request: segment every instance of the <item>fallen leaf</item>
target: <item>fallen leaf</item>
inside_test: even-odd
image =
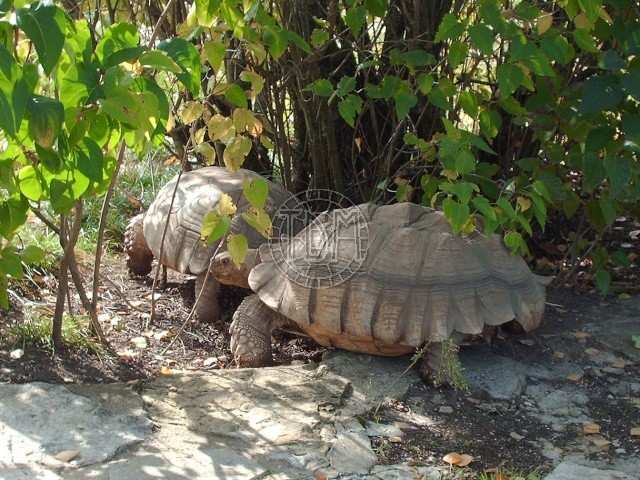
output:
[[[566,377],[566,378],[571,381],[576,382],[580,381],[583,377],[583,374],[571,374]]]
[[[560,360],[565,358],[565,354],[566,353],[557,351],[553,353],[553,358]]]
[[[640,427],[634,427],[630,429],[630,435],[633,436],[640,436]]]
[[[592,440],[595,445],[599,447],[603,447],[608,445],[612,443],[611,442],[602,437],[594,437]]]
[[[451,465],[457,465],[462,460],[461,455],[456,452],[450,452],[444,456],[442,460],[447,463]]]
[[[600,433],[600,426],[596,424],[585,424],[587,425],[583,425],[583,433],[588,434],[596,434]]]
[[[135,300],[130,302],[130,305],[134,307],[138,307],[138,306],[142,305],[143,302],[139,300]]]
[[[394,425],[398,428],[403,430],[412,428],[411,427],[411,424],[406,422],[395,422]]]
[[[392,443],[402,443],[402,438],[398,436],[389,436],[388,439],[389,442]]]
[[[564,308],[559,307],[555,307],[556,312],[559,313],[563,314],[568,312],[568,310]]]
[[[217,357],[209,357],[203,361],[203,366],[206,367],[217,364],[218,362],[218,361]]]
[[[527,346],[534,346],[535,344],[533,340],[527,339],[523,339],[519,340],[520,343]]]
[[[72,450],[68,450],[66,451],[62,451],[55,455],[55,458],[60,461],[65,462],[69,462],[71,461],[78,456],[79,452],[77,451]]]
[[[482,402],[480,400],[473,397],[466,397],[466,400],[471,403],[477,405],[478,405]]]
[[[132,337],[130,341],[138,348],[143,349],[147,347],[147,340],[146,338],[142,336],[137,336],[139,337]]]
[[[473,461],[473,457],[467,454],[463,454],[459,457],[461,457],[461,461],[457,464],[456,465],[460,467],[463,467],[468,465]]]
[[[590,337],[590,334],[586,332],[578,331],[574,332],[572,332],[573,337],[578,340],[583,339]]]
[[[622,369],[626,367],[626,361],[623,359],[617,359],[615,362],[611,363],[611,365],[610,366],[617,369]]]
[[[513,439],[517,441],[524,439],[524,436],[521,435],[515,432],[510,432],[509,436]]]
[[[24,350],[20,349],[16,349],[16,350],[11,351],[9,355],[11,359],[17,359],[21,358],[24,354]]]
[[[173,332],[165,330],[161,331],[159,331],[154,333],[153,335],[156,340],[161,341],[166,341],[164,342],[171,340],[174,336]]]
[[[110,320],[111,318],[111,314],[109,313],[102,313],[97,316],[99,322],[106,322]]]
[[[510,480],[510,478],[506,475],[502,473],[498,472],[494,477],[494,480]]]
[[[586,348],[585,351],[586,354],[593,357],[594,356],[598,355],[600,352],[598,349],[594,348],[590,347],[592,348]]]
[[[314,480],[327,480],[328,478],[324,473],[320,472],[314,474]]]
[[[172,369],[166,366],[162,366],[160,372],[163,375],[171,375],[175,372]]]

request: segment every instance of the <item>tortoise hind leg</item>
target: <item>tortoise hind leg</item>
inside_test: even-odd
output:
[[[195,297],[197,302],[196,312],[200,321],[204,323],[215,323],[219,321],[221,314],[218,296],[221,284],[210,274],[205,283],[206,271],[196,276],[195,289]],[[198,301],[198,294],[200,297]]]
[[[271,341],[271,333],[279,324],[280,316],[264,304],[257,295],[253,294],[249,296],[241,303],[233,317],[233,321],[230,327],[231,341],[231,350],[239,367],[260,367],[273,365]]]

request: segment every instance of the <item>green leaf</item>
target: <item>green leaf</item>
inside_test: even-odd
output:
[[[453,191],[459,200],[463,204],[468,204],[471,199],[473,192],[478,190],[478,186],[472,183],[463,181],[458,181],[453,186]]]
[[[346,12],[344,17],[344,21],[351,31],[355,38],[359,37],[361,31],[365,23],[367,11],[365,5],[358,5],[349,7]]]
[[[56,150],[49,148],[44,148],[37,144],[35,146],[36,153],[40,161],[46,168],[49,172],[54,173],[59,173],[62,169],[64,165],[64,161]]]
[[[610,288],[611,284],[611,276],[609,272],[602,268],[596,269],[595,278],[595,283],[600,292],[604,294],[608,292]]]
[[[113,119],[131,128],[138,128],[140,125],[140,120],[136,102],[132,94],[125,89],[120,87],[114,87],[109,93],[108,97],[100,100],[99,103],[104,111]]]
[[[292,43],[296,46],[303,52],[310,54],[314,53],[312,49],[306,40],[301,36],[297,33],[291,30],[283,29],[281,33],[288,41]]]
[[[334,94],[333,84],[327,79],[319,79],[308,86],[304,89],[311,91],[319,96],[325,97],[329,97]]]
[[[626,139],[633,142],[638,145],[640,145],[640,114],[635,113],[622,112],[622,125],[625,136]]]
[[[479,119],[480,129],[482,133],[487,139],[492,140],[498,133],[502,123],[502,117],[497,111],[493,110],[488,110],[486,109],[481,111],[479,115]]]
[[[575,29],[573,32],[573,38],[575,42],[579,47],[588,52],[593,53],[599,53],[600,51],[593,36],[587,30],[581,29]]]
[[[612,108],[622,100],[624,94],[622,89],[619,85],[615,76],[608,74],[590,77],[585,83],[582,98],[577,112],[582,114],[586,113],[603,111]]]
[[[227,242],[227,249],[236,267],[240,268],[245,259],[246,255],[248,251],[248,244],[246,236],[239,234],[233,234],[228,237]]]
[[[587,152],[584,157],[582,170],[583,180],[582,191],[587,192],[600,185],[605,177],[605,168],[604,170],[603,160],[594,153]]]
[[[216,73],[221,68],[226,52],[226,45],[221,42],[207,41],[202,45],[210,65]]]
[[[588,220],[593,227],[601,234],[606,226],[606,221],[599,202],[595,199],[587,202],[585,208]]]
[[[360,113],[362,109],[362,100],[358,95],[350,94],[340,101],[338,105],[338,109],[339,113],[344,120],[349,125],[353,128],[355,124],[355,119],[356,115]]]
[[[421,73],[417,75],[416,82],[422,94],[428,94],[431,90],[435,81],[434,77],[429,74]]]
[[[599,64],[600,68],[614,71],[622,69],[626,66],[626,62],[619,54],[619,53],[613,50],[607,50],[604,54]]]
[[[632,337],[631,338],[634,343],[635,348],[640,349],[640,335],[632,335]]]
[[[65,108],[72,108],[90,103],[93,98],[98,96],[97,94],[101,89],[99,82],[99,73],[96,67],[80,62],[73,65],[71,65],[63,77],[60,84],[60,101],[64,104]]]
[[[30,8],[20,8],[15,11],[16,25],[23,30],[29,39],[34,43],[40,64],[47,75],[51,74],[59,59],[63,48],[65,37],[67,17],[63,10],[52,3],[46,2],[38,2],[31,4]]]
[[[16,279],[22,277],[22,264],[20,258],[13,252],[8,248],[4,248],[0,253],[0,272],[1,272]]]
[[[472,91],[464,91],[460,93],[458,101],[460,105],[466,114],[470,116],[475,118],[478,114],[478,101],[477,94]]]
[[[96,56],[102,68],[108,69],[121,63],[137,58],[141,53],[145,51],[146,47],[140,46],[140,36],[137,26],[129,23],[116,23],[108,28],[105,32],[102,38],[96,47]]]
[[[621,86],[627,94],[632,96],[635,100],[640,101],[640,70],[636,69],[626,73],[622,77],[620,81]]]
[[[497,79],[502,95],[510,95],[518,88],[519,88],[523,81],[525,76],[523,71],[519,66],[511,64],[505,63],[498,66],[497,71]]]
[[[418,49],[400,53],[401,57],[405,64],[417,67],[423,66],[430,65],[434,64],[435,60],[433,55],[424,50]]]
[[[563,187],[561,179],[554,173],[548,171],[544,171],[539,173],[538,178],[544,185],[546,188],[546,190],[551,197],[554,202],[561,202],[566,200],[567,196],[567,192]]]
[[[476,46],[484,55],[492,55],[494,43],[496,39],[493,31],[489,27],[484,24],[475,24],[469,28],[469,35]]]
[[[469,206],[465,204],[461,204],[450,198],[443,199],[443,212],[450,224],[454,233],[460,233],[465,227],[470,219]]]
[[[243,182],[243,193],[251,205],[257,209],[262,209],[264,206],[268,197],[269,189],[266,179],[256,178],[254,179],[245,179]]]
[[[208,245],[209,245],[221,239],[226,234],[230,227],[231,223],[231,217],[226,215],[221,215],[216,211],[214,210],[205,215],[202,222],[201,231],[201,239]]]
[[[491,206],[489,202],[485,197],[480,196],[474,198],[472,202],[475,208],[485,216],[485,217],[495,221],[497,218],[494,210]]]
[[[475,171],[476,167],[476,160],[473,154],[469,150],[463,149],[458,154],[455,159],[455,165],[456,171],[460,174],[467,174]]]
[[[457,16],[451,13],[447,13],[443,18],[439,26],[438,30],[434,39],[434,42],[441,42],[442,40],[458,38],[464,32],[465,28],[465,24],[459,21]]]
[[[338,81],[337,85],[337,94],[341,97],[343,97],[354,90],[356,86],[356,80],[354,77],[344,76]]]
[[[201,91],[200,82],[201,71],[200,62],[200,56],[198,51],[193,44],[181,38],[172,38],[158,43],[157,49],[165,51],[181,68],[183,73],[176,74],[177,77],[184,86],[193,93],[194,97],[198,97]]]
[[[554,37],[546,36],[540,41],[540,47],[548,59],[557,62],[562,65],[566,65],[571,62],[575,55],[575,50],[571,44],[562,36],[559,35]]]
[[[625,268],[629,268],[631,266],[631,262],[627,254],[622,251],[618,250],[611,254],[611,260],[615,265],[620,266]]]
[[[7,80],[12,81],[18,78],[19,74],[19,69],[14,57],[4,44],[0,43],[0,72]]]
[[[452,42],[449,46],[448,56],[448,60],[450,64],[451,68],[455,69],[463,62],[466,57],[468,53],[469,48],[467,43],[459,42]]]
[[[104,156],[101,149],[93,139],[86,137],[79,142],[74,150],[74,154],[78,170],[86,177],[95,182],[101,182],[103,178],[104,162]]]
[[[268,46],[270,55],[276,60],[282,56],[287,47],[288,43],[285,37],[281,34],[281,30],[274,26],[269,26],[264,28],[263,37],[264,43]]]
[[[272,237],[272,223],[271,218],[264,210],[252,208],[242,213],[242,217],[249,225],[255,229],[264,237],[268,239]]]
[[[16,252],[20,257],[23,262],[27,264],[34,264],[42,261],[46,257],[47,253],[42,249],[34,245],[27,245],[26,247]]]
[[[403,92],[395,97],[395,107],[397,118],[400,120],[402,120],[418,102],[418,97],[412,92]]]
[[[504,234],[503,240],[505,244],[512,252],[517,253],[525,253],[529,250],[522,236],[519,232],[512,231]]]
[[[364,3],[367,10],[370,14],[378,17],[382,18],[386,17],[388,5],[388,0],[365,0]]]
[[[0,88],[0,129],[4,130],[8,136],[15,138],[19,130],[27,107],[27,103],[29,96],[29,87],[26,81],[21,78],[14,83],[8,91]]]
[[[225,89],[224,94],[225,98],[232,103],[237,106],[244,109],[248,108],[248,102],[246,94],[243,88],[236,84],[231,84]]]
[[[323,30],[319,29],[314,29],[310,39],[312,45],[316,48],[326,43],[330,38],[329,33]]]
[[[500,197],[497,201],[497,205],[502,211],[510,220],[514,220],[516,217],[516,213],[509,201],[504,197]]]
[[[196,17],[200,26],[211,27],[216,19],[218,18],[221,0],[195,0],[195,7]]]
[[[38,95],[34,95],[28,100],[27,109],[30,115],[29,130],[36,143],[43,148],[51,148],[60,134],[65,118],[65,112],[63,104],[54,98]]]
[[[604,167],[609,178],[610,189],[609,192],[611,197],[615,198],[628,186],[632,176],[632,164],[626,157],[607,157],[604,161]]]
[[[432,104],[439,108],[443,110],[451,110],[453,107],[445,94],[440,88],[435,88],[427,93],[427,97]]]
[[[581,9],[585,14],[590,23],[594,24],[599,17],[600,11],[602,4],[601,0],[578,0],[578,3]]]
[[[7,200],[0,200],[0,235],[6,239],[10,238],[16,230],[26,222],[29,208],[28,203],[19,197],[12,197]]]
[[[141,54],[138,60],[143,68],[152,69],[156,69],[174,73],[178,73],[182,71],[179,65],[170,58],[167,53],[159,50],[154,50],[150,51],[147,51]]]

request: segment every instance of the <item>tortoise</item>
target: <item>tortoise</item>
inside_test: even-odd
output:
[[[249,209],[250,205],[242,193],[243,181],[263,178],[268,183],[269,193],[263,210],[272,217],[278,208],[293,198],[292,194],[280,186],[265,179],[255,172],[243,169],[233,172],[223,167],[211,166],[183,173],[180,179],[171,211],[171,201],[178,179],[177,175],[162,188],[146,212],[133,218],[130,222],[125,234],[125,251],[127,255],[127,266],[132,276],[144,276],[150,272],[153,258],[158,258],[161,264],[181,273],[196,275],[195,287],[196,297],[204,285],[197,311],[200,320],[205,322],[218,321],[220,314],[218,299],[219,284],[212,275],[204,282],[210,262],[218,247],[219,241],[207,245],[201,241],[201,225],[205,215],[218,207],[223,192],[231,196],[237,208],[230,227],[230,232],[245,234],[251,249],[267,241],[258,231],[247,224],[241,214]],[[169,222],[161,257],[161,243],[167,215]]]
[[[250,287],[255,293],[247,297],[235,312],[230,329],[232,351],[239,367],[267,366],[272,363],[270,335],[273,329],[294,326],[323,346],[376,355],[397,356],[424,349],[419,374],[433,383],[443,362],[442,341],[449,339],[454,343],[453,356],[459,345],[470,339],[487,338],[497,326],[514,321],[526,332],[532,332],[540,324],[545,308],[545,287],[553,278],[534,275],[522,258],[511,254],[498,235],[485,235],[477,231],[466,236],[455,235],[442,212],[409,203],[381,206],[366,204],[323,214],[293,238],[278,244],[266,244],[250,251],[244,264],[237,269],[226,253],[217,254],[212,263],[211,271],[220,282]],[[366,237],[361,246],[366,248],[366,255],[353,267],[354,253],[358,253],[348,239],[354,236]],[[366,233],[354,231],[354,224],[366,224]],[[351,224],[343,219],[354,218],[354,212],[362,217]],[[351,270],[349,278],[342,273]],[[329,277],[339,281],[326,282]]]

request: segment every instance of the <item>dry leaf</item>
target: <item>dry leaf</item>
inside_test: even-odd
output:
[[[506,475],[502,473],[498,472],[494,477],[494,480],[510,480],[510,478]]]
[[[16,350],[11,351],[9,355],[11,359],[17,359],[21,358],[24,354],[24,350],[20,349],[16,349]]]
[[[466,400],[471,403],[477,405],[481,404],[481,402],[480,400],[473,397],[466,397]]]
[[[147,340],[146,338],[142,336],[137,336],[139,337],[133,337],[130,341],[138,348],[143,349],[147,347]]]
[[[392,443],[402,443],[402,438],[398,436],[389,436],[388,439],[389,442]]]
[[[174,373],[172,369],[166,366],[162,366],[160,372],[163,375],[171,375]]]
[[[473,460],[473,457],[467,454],[463,454],[459,456],[461,457],[461,461],[455,465],[462,467],[469,465]]]
[[[62,462],[69,462],[76,458],[80,452],[72,450],[68,450],[66,451],[62,451],[55,455],[56,459]]]
[[[588,425],[583,425],[583,433],[588,434],[596,434],[600,433],[600,426],[596,424],[586,424]]]
[[[617,369],[622,369],[626,367],[626,361],[623,359],[617,359],[615,362],[611,363],[611,365],[610,366]]]
[[[321,472],[316,472],[314,476],[314,480],[327,480],[328,478],[325,474]]]
[[[594,348],[586,348],[585,351],[586,354],[593,357],[594,356],[598,355],[600,351],[598,349]]]
[[[598,436],[600,437],[594,437],[592,440],[595,445],[599,447],[604,447],[610,444],[611,444],[611,442],[602,437]]]
[[[590,337],[590,334],[586,332],[578,331],[572,333],[573,337],[578,340],[583,339]]]
[[[564,308],[560,307],[555,307],[556,312],[559,313],[563,314],[568,312],[568,310]]]
[[[524,439],[524,436],[521,435],[515,432],[510,432],[509,436],[513,439],[517,441]]]
[[[583,374],[571,374],[567,376],[567,379],[573,381],[573,382],[577,382],[579,381],[583,378]]]
[[[534,346],[535,344],[533,340],[527,339],[523,339],[519,340],[520,343],[527,346]]]
[[[451,465],[456,465],[462,460],[461,455],[455,452],[452,452],[447,454],[443,457],[443,461]]]
[[[565,358],[565,354],[566,353],[557,351],[553,353],[553,358],[556,359],[561,360]]]
[[[398,428],[402,430],[409,429],[411,428],[411,424],[406,422],[395,422],[394,425]]]
[[[630,435],[633,436],[640,436],[640,427],[634,427],[630,429]]]

